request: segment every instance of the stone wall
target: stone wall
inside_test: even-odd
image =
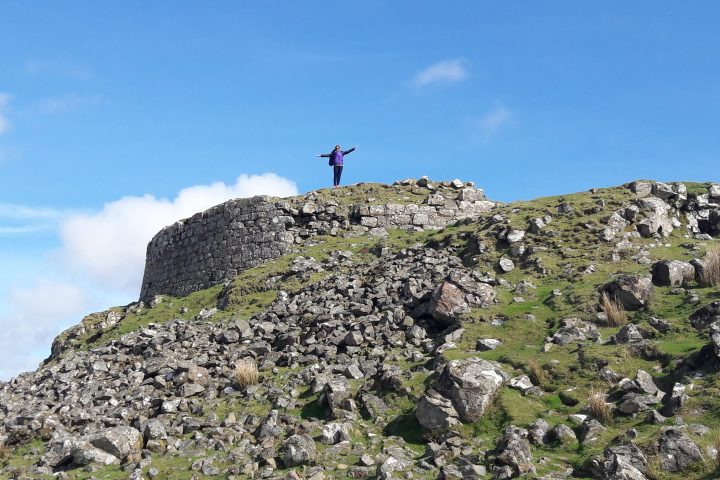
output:
[[[140,298],[145,301],[157,294],[181,296],[230,280],[243,271],[288,253],[292,248],[317,235],[385,235],[389,229],[438,229],[468,218],[475,218],[493,208],[494,203],[486,200],[482,191],[461,183],[450,183],[435,185],[422,182],[427,194],[421,204],[413,203],[376,203],[340,204],[332,199],[322,199],[314,192],[304,196],[281,199],[260,196],[247,199],[234,199],[162,229],[147,246],[146,264]],[[397,185],[400,192],[409,185]],[[413,183],[412,188],[421,188]]]

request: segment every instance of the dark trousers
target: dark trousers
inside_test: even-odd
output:
[[[342,165],[335,165],[333,168],[333,186],[339,186],[341,178],[343,167]]]

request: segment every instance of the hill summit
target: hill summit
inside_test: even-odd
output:
[[[150,241],[140,301],[90,315],[54,339],[51,356],[38,369],[0,385],[0,465],[4,478],[131,479],[252,478],[283,479],[404,478],[427,479],[584,478],[615,479],[718,478],[720,440],[718,357],[720,353],[720,184],[638,181],[617,187],[505,204],[489,200],[471,183],[422,180],[406,179],[392,185],[361,184],[284,199],[261,197],[229,201],[163,229]]]

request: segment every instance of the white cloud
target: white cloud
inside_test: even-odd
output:
[[[84,107],[98,104],[103,98],[99,95],[82,95],[75,93],[66,94],[42,99],[30,107],[31,112],[49,115],[64,114],[69,112],[76,111]]]
[[[10,127],[9,121],[5,115],[4,111],[9,103],[12,99],[12,96],[6,93],[0,92],[0,135],[6,134]]]
[[[460,82],[465,79],[468,75],[466,67],[468,62],[463,59],[449,59],[438,62],[415,74],[412,80],[412,84],[417,88],[421,88],[433,84],[447,84]]]
[[[73,212],[67,210],[62,210],[43,207],[32,207],[21,205],[4,203],[0,203],[0,219],[30,220],[37,219],[58,219],[66,216]]]
[[[21,205],[0,203],[0,235],[16,235],[32,233],[55,228],[60,220],[74,213],[69,210],[62,210],[40,207],[32,207]]]
[[[5,379],[20,372],[34,369],[49,353],[51,341],[58,332],[59,325],[68,325],[79,322],[79,317],[88,306],[88,300],[82,289],[77,286],[40,277],[30,288],[15,288],[10,290],[5,299],[0,319],[0,328],[4,332],[0,337],[0,378]]]
[[[513,123],[514,117],[512,111],[502,106],[497,106],[483,115],[477,125],[479,132],[483,139],[488,140],[492,138],[500,129]]]
[[[151,195],[139,197],[128,197],[106,204],[100,212],[92,214],[75,214],[68,217],[61,223],[62,257],[72,269],[90,277],[101,287],[119,289],[137,295],[141,284],[147,243],[163,227],[232,198],[260,195],[286,196],[298,194],[294,182],[270,173],[259,175],[241,175],[234,185],[229,185],[219,182],[208,185],[193,186],[182,190],[173,200],[159,199]]]
[[[85,68],[67,61],[47,60],[30,60],[22,67],[22,73],[29,76],[36,76],[40,75],[77,80],[81,80],[90,76],[89,70]]]

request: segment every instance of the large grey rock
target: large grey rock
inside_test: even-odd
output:
[[[282,444],[283,460],[284,465],[289,468],[309,464],[315,461],[317,454],[316,446],[314,440],[309,435],[303,434],[301,435],[293,435],[287,438]]]
[[[715,321],[710,326],[710,338],[712,347],[714,352],[717,357],[720,357],[720,321]]]
[[[644,237],[650,237],[656,234],[663,236],[669,235],[673,231],[672,221],[669,215],[669,205],[659,198],[650,197],[639,200],[642,212],[645,212],[645,218],[636,224],[638,232]]]
[[[614,343],[619,344],[635,343],[643,341],[643,337],[637,326],[634,324],[629,324],[622,327],[617,334],[613,335],[610,340]]]
[[[553,343],[560,345],[566,345],[574,342],[591,340],[594,341],[599,341],[600,337],[600,334],[595,325],[576,318],[569,318],[563,320],[560,328],[555,333],[552,338]]]
[[[689,319],[692,326],[698,330],[702,330],[706,328],[711,324],[720,320],[720,301],[715,301],[699,309],[690,315]]]
[[[448,281],[444,281],[434,292],[429,305],[429,314],[439,321],[447,325],[450,325],[457,322],[459,316],[469,311],[469,306],[465,299],[465,293],[456,285]]]
[[[507,466],[513,469],[514,476],[525,476],[537,473],[531,459],[533,459],[527,439],[528,435],[528,431],[511,425],[505,429],[501,438],[495,451],[494,459],[497,464]]]
[[[438,392],[452,401],[452,405],[458,413],[459,418],[464,422],[473,422],[479,420],[493,401],[498,392],[509,379],[499,363],[478,358],[466,358],[468,359],[453,360],[445,364],[438,378],[435,388]]]
[[[624,395],[617,407],[618,411],[628,415],[646,411],[653,409],[655,405],[660,404],[660,399],[654,395],[646,395],[630,392]]]
[[[693,464],[704,461],[702,454],[696,444],[680,430],[675,428],[668,428],[662,432],[659,442],[659,453],[662,469],[672,472],[680,472]]]
[[[599,421],[593,418],[586,418],[581,425],[579,431],[579,438],[582,443],[585,444],[596,442],[598,438],[606,429]]]
[[[322,443],[333,445],[341,442],[350,440],[350,425],[346,423],[329,423],[325,425],[324,424],[321,436]]]
[[[652,279],[648,276],[625,275],[605,284],[601,289],[619,301],[626,310],[638,310],[648,305],[653,292]]]
[[[459,416],[453,405],[451,400],[443,396],[433,389],[429,389],[421,398],[416,409],[416,416],[420,424],[424,427],[431,430],[446,430],[456,426],[460,425]]]
[[[688,280],[694,279],[695,275],[695,268],[690,263],[676,260],[662,260],[652,265],[652,281],[655,285],[662,286],[682,286]]]
[[[636,445],[621,445],[607,448],[604,453],[604,457],[595,458],[591,462],[591,469],[594,477],[603,480],[647,480],[645,473],[647,469],[647,461],[641,450]]]
[[[92,445],[122,460],[128,457],[130,454],[139,452],[143,446],[143,437],[141,433],[134,428],[127,426],[120,426],[101,431],[87,437],[87,441]]]
[[[118,465],[122,462],[115,456],[91,445],[87,442],[78,442],[72,450],[73,459],[73,463],[82,466],[94,464],[105,465]]]
[[[646,181],[633,181],[629,186],[630,190],[635,193],[638,198],[643,198],[651,195],[653,190],[653,183]]]

